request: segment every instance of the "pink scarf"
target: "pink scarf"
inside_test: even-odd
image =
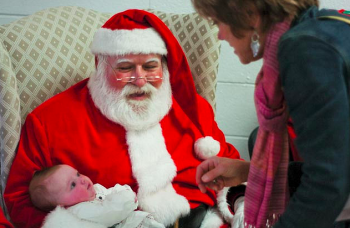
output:
[[[257,77],[254,97],[258,121],[260,126],[258,132],[251,161],[245,198],[245,227],[259,228],[270,227],[278,220],[279,216],[283,213],[289,198],[287,179],[288,163],[289,158],[288,150],[287,120],[288,116],[281,86],[277,56],[278,41],[283,34],[289,29],[290,24],[289,20],[281,23],[276,24],[267,35],[264,51],[263,62],[263,66]]]

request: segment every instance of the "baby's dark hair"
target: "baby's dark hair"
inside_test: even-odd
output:
[[[29,190],[30,198],[34,206],[41,210],[46,211],[50,211],[54,209],[57,205],[58,204],[54,201],[55,197],[53,197],[53,193],[49,191],[48,187],[48,183],[46,182],[47,178],[51,176],[60,166],[61,165],[57,165],[50,167],[46,167],[40,170],[36,171],[35,172],[29,185]]]

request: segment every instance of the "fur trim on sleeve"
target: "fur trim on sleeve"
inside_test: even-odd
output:
[[[220,213],[216,207],[212,208],[210,208],[208,209],[204,218],[201,224],[200,228],[217,228],[221,227],[224,223],[222,216],[221,217]]]
[[[234,216],[232,212],[229,207],[230,207],[228,203],[227,202],[227,194],[229,190],[229,188],[228,187],[224,187],[224,189],[218,192],[217,195],[217,202],[218,208],[222,215],[225,220],[226,221],[231,224],[233,220]]]
[[[184,196],[177,194],[171,184],[168,184],[165,188],[161,189],[157,192],[151,193],[144,193],[139,191],[138,196],[140,209],[149,212],[154,216],[155,220],[167,226],[173,224],[177,218],[190,214],[190,206],[187,199]]]

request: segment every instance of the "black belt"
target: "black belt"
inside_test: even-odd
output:
[[[173,225],[167,226],[167,228],[199,228],[206,214],[208,206],[203,204],[202,204],[196,208],[190,210],[190,212],[187,216],[179,218]]]

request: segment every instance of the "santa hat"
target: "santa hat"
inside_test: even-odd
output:
[[[122,14],[116,14],[111,18],[96,32],[92,43],[91,50],[93,54],[116,55],[123,55],[132,53],[135,54],[145,54],[154,53],[163,55],[167,54],[166,46],[163,40],[156,30],[150,26],[146,21],[137,21],[132,17]]]

